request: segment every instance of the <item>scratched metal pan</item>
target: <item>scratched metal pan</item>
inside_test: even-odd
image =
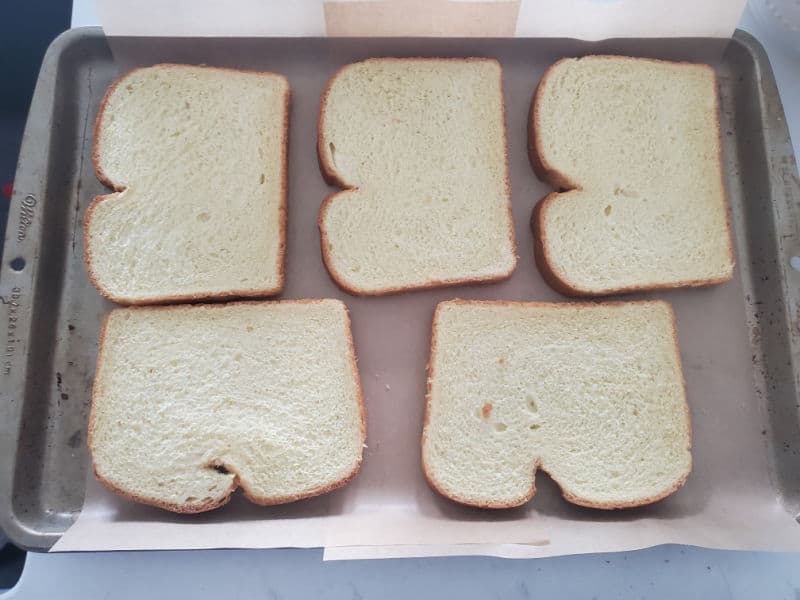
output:
[[[780,100],[764,49],[749,35],[738,31],[729,45],[702,40],[616,40],[594,43],[567,40],[485,39],[481,40],[345,39],[114,40],[113,50],[99,28],[71,30],[54,41],[45,57],[30,111],[17,170],[0,275],[2,358],[0,365],[0,526],[17,545],[34,550],[48,550],[72,523],[83,507],[89,463],[86,441],[87,418],[100,323],[109,306],[87,282],[82,260],[82,222],[86,205],[104,189],[94,176],[91,162],[92,128],[100,100],[108,85],[128,66],[165,60],[267,69],[287,73],[294,88],[290,151],[288,286],[284,296],[336,294],[350,302],[363,380],[368,392],[374,377],[364,375],[385,341],[370,339],[371,314],[392,303],[426,301],[412,364],[422,372],[433,301],[451,296],[558,299],[543,283],[533,266],[528,220],[534,200],[548,189],[533,177],[524,154],[526,109],[539,76],[558,57],[603,52],[711,62],[719,75],[722,135],[726,181],[736,241],[737,263],[736,303],[732,308],[712,307],[674,292],[664,295],[676,306],[688,380],[694,379],[691,332],[726,310],[732,327],[741,329],[741,346],[752,345],[740,370],[753,371],[742,397],[759,406],[748,427],[768,457],[772,492],[794,516],[800,506],[800,428],[798,424],[798,375],[800,368],[800,273],[790,267],[800,253],[800,186]],[[521,261],[510,283],[418,293],[395,299],[353,299],[334,288],[321,263],[313,216],[320,201],[328,191],[317,172],[313,152],[318,94],[327,78],[342,64],[372,55],[419,56],[494,56],[504,67],[515,224]],[[370,447],[356,485],[369,485],[373,476],[383,480],[380,453],[397,434],[392,425],[370,420]],[[731,441],[703,439],[709,412],[695,406],[696,473],[681,494],[702,483],[705,455]],[[395,440],[400,448],[411,448],[407,462],[419,494],[430,494],[418,472],[417,440]],[[713,372],[717,359],[705,355],[704,376],[722,379],[731,374]],[[422,401],[410,402],[402,418],[418,420]],[[530,284],[526,293],[512,293],[515,280]],[[692,298],[712,298],[716,291],[692,292]],[[307,224],[300,205],[311,202]],[[418,421],[409,427],[418,436]],[[411,379],[404,370],[397,378]]]

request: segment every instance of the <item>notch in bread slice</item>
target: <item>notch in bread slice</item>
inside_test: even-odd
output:
[[[277,74],[181,65],[159,65],[132,71],[111,85],[102,102],[95,127],[94,163],[97,177],[115,192],[95,198],[87,210],[84,223],[84,255],[90,279],[102,295],[122,304],[143,304],[210,299],[269,296],[281,291],[284,279],[286,168],[289,91],[287,79]]]
[[[561,488],[564,498],[575,504],[604,509],[631,507],[652,503],[671,494],[683,484],[691,469],[691,431],[672,310],[666,302],[588,303],[566,304],[464,301],[457,300],[440,303],[435,312],[429,369],[427,406],[422,442],[423,469],[433,489],[460,503],[487,508],[508,508],[526,503],[535,493],[534,477],[538,468],[547,472]]]
[[[364,414],[347,309],[336,299],[114,309],[107,317],[101,336],[89,427],[89,445],[97,478],[108,487],[130,499],[177,512],[201,512],[224,505],[239,485],[249,499],[258,504],[280,504],[324,493],[349,483],[359,469],[365,435]]]
[[[319,124],[318,156],[326,181],[346,189],[325,199],[319,214],[323,259],[334,280],[350,294],[374,295],[462,283],[495,281],[509,276],[517,263],[510,203],[501,67],[497,61],[481,59],[388,59],[373,59],[345,66],[331,79],[322,99]]]
[[[561,191],[549,195],[537,205],[532,218],[536,262],[545,279],[558,291],[572,296],[601,295],[649,289],[707,285],[726,281],[732,278],[734,264],[724,187],[719,130],[716,76],[711,66],[611,56],[589,56],[558,61],[546,72],[537,89],[530,113],[529,154],[537,175]]]

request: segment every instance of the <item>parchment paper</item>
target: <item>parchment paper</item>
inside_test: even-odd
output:
[[[526,216],[541,185],[519,167],[513,172],[515,216],[521,261],[513,277],[505,283],[482,287],[465,287],[379,299],[354,299],[335,291],[319,259],[315,220],[319,196],[308,195],[305,202],[294,197],[289,253],[289,288],[285,297],[337,296],[349,304],[368,414],[368,444],[361,472],[351,485],[328,495],[281,507],[256,507],[237,494],[231,504],[212,513],[191,516],[177,515],[124,501],[89,479],[85,508],[77,522],[56,545],[53,550],[165,549],[224,547],[327,547],[326,558],[339,558],[471,554],[523,557],[634,549],[666,542],[735,549],[800,550],[800,529],[780,503],[770,482],[760,406],[754,394],[739,281],[713,288],[663,294],[675,306],[694,434],[694,469],[686,485],[674,495],[648,508],[603,513],[570,505],[561,499],[556,485],[544,474],[537,474],[537,494],[526,507],[492,512],[460,507],[430,491],[421,474],[419,445],[430,322],[435,302],[451,297],[556,300],[561,299],[542,284],[531,258]],[[521,168],[521,143],[512,141],[512,162]],[[390,548],[362,548],[372,545]]]
[[[527,114],[531,96],[543,70],[564,53],[556,47],[520,53],[507,45],[483,52],[500,60],[504,70],[510,167],[519,263],[511,279],[493,285],[456,287],[377,298],[355,298],[335,287],[321,261],[317,214],[322,199],[334,190],[323,183],[315,160],[316,123],[320,94],[327,80],[341,64],[379,54],[456,56],[464,50],[445,43],[398,42],[379,51],[355,40],[334,50],[310,46],[306,53],[220,52],[218,44],[150,44],[119,58],[121,68],[167,60],[275,70],[288,76],[293,92],[290,134],[287,285],[282,298],[339,297],[349,305],[367,412],[367,442],[362,469],[352,484],[328,495],[279,507],[257,507],[238,494],[227,507],[202,515],[176,515],[125,501],[98,485],[90,475],[84,508],[76,523],[54,547],[54,551],[137,549],[326,547],[326,558],[365,558],[465,554],[523,557],[634,549],[666,542],[735,549],[800,550],[800,529],[771,482],[765,434],[766,408],[755,394],[741,280],[709,288],[637,296],[666,298],[675,308],[693,427],[693,471],[686,485],[674,495],[648,508],[606,512],[576,507],[562,500],[556,485],[543,473],[537,474],[537,494],[527,506],[504,511],[485,511],[459,506],[437,495],[425,483],[420,466],[420,439],[432,313],[437,302],[452,298],[565,301],[544,283],[534,265],[529,220],[534,203],[550,190],[531,173],[526,151]],[[87,200],[103,187],[87,185]]]
[[[730,38],[747,0],[673,0],[666,2],[659,0],[323,0],[237,0],[233,3],[213,0],[96,0],[99,17],[108,36],[342,36],[409,36],[568,37],[591,40],[619,37],[681,37],[694,36]]]

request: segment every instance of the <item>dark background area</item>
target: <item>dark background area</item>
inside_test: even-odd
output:
[[[19,148],[29,106],[42,60],[48,46],[53,39],[70,26],[72,0],[0,0],[0,90],[0,186],[13,182]],[[0,192],[0,230],[4,232],[8,213],[8,197]]]
[[[0,0],[0,96],[0,187],[0,231],[5,232],[10,199],[7,195],[9,185],[13,184],[19,150],[29,106],[42,60],[46,50],[52,40],[70,26],[72,0]],[[13,586],[21,575],[25,553],[9,543],[0,531],[0,592]],[[3,251],[0,247],[0,261]]]

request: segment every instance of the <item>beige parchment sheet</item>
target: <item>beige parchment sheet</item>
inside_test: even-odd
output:
[[[544,283],[534,265],[529,220],[534,203],[550,190],[532,174],[525,149],[529,102],[542,70],[558,56],[517,56],[507,49],[496,53],[504,69],[512,200],[519,258],[517,269],[509,280],[492,285],[455,287],[377,298],[356,298],[336,288],[321,262],[317,215],[322,199],[335,190],[323,183],[315,160],[316,120],[320,94],[329,76],[343,63],[360,57],[358,48],[349,47],[345,55],[265,57],[258,65],[288,75],[293,91],[290,137],[287,285],[281,298],[338,297],[349,306],[368,418],[367,443],[362,470],[352,484],[331,494],[285,506],[257,507],[238,494],[227,507],[203,515],[177,515],[122,500],[89,478],[84,509],[76,522],[54,547],[53,551],[143,549],[326,547],[326,558],[361,558],[469,554],[523,557],[634,549],[668,542],[734,549],[800,550],[800,528],[783,506],[771,480],[764,428],[766,410],[754,389],[741,280],[710,288],[652,294],[670,301],[675,309],[693,427],[694,469],[686,485],[674,495],[648,508],[606,512],[572,506],[561,499],[557,486],[544,474],[537,474],[537,494],[527,506],[493,513],[460,506],[436,495],[425,483],[420,466],[420,439],[432,313],[437,302],[452,298],[565,301]],[[156,57],[189,60],[184,55]]]

